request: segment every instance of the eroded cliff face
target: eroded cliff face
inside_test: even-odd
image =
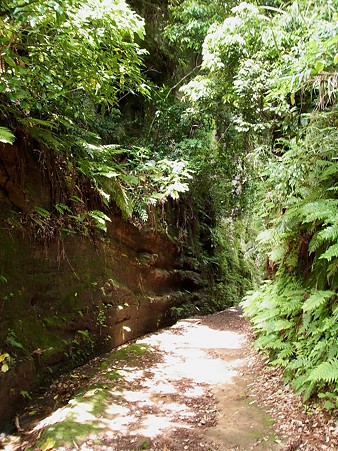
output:
[[[51,233],[48,238],[36,236],[40,228],[25,231],[25,223],[17,219],[37,207],[50,209],[54,201],[51,177],[32,150],[23,141],[13,146],[0,144],[0,277],[0,355],[8,354],[8,372],[0,371],[0,424],[4,425],[6,420],[10,419],[31,390],[47,384],[50,379],[61,372],[81,364],[94,356],[174,321],[170,308],[187,300],[187,290],[193,296],[204,291],[207,284],[194,260],[181,254],[177,245],[167,234],[145,228],[140,229],[122,219],[118,212],[112,213],[106,236],[99,239],[78,234],[70,234],[60,239]]]

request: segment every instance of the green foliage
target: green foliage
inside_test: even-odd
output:
[[[328,382],[329,383],[338,382],[338,359],[335,359],[327,362],[323,362],[319,365],[310,373],[309,380],[317,382],[322,381]]]
[[[18,341],[15,333],[13,330],[9,329],[8,332],[6,339],[7,344],[13,347],[13,348],[25,350],[22,344]]]
[[[143,63],[141,59],[145,52],[136,41],[144,38],[144,21],[130,9],[124,0],[105,1],[91,0],[82,1],[60,0],[41,0],[37,1],[5,0],[0,18],[0,46],[2,50],[0,57],[0,119],[15,127],[19,125],[22,131],[45,147],[60,151],[68,157],[75,157],[80,150],[83,141],[96,142],[100,139],[98,132],[105,139],[111,137],[112,131],[107,132],[107,127],[116,131],[116,106],[122,95],[141,93],[146,96],[150,93],[141,72]],[[9,142],[14,138],[2,128],[0,137]]]
[[[221,310],[227,307],[238,303],[247,291],[253,288],[257,280],[257,270],[255,266],[255,251],[253,247],[253,243],[250,239],[253,230],[249,222],[243,218],[226,218],[228,219],[219,220],[217,225],[212,231],[212,244],[214,249],[213,254],[209,259],[209,264],[214,270],[216,284],[213,291],[211,303],[219,303],[217,310]]]
[[[99,192],[107,208],[111,200],[117,204],[126,219],[134,216],[142,223],[148,219],[150,210],[156,205],[164,203],[167,198],[178,199],[179,194],[188,190],[187,182],[191,177],[191,172],[182,156],[171,157],[160,153],[155,144],[154,153],[142,147],[121,148],[110,142],[117,142],[123,133],[118,130],[120,117],[118,105],[121,99],[129,94],[149,97],[149,89],[142,74],[142,58],[146,52],[140,48],[139,43],[144,37],[144,21],[122,0],[106,1],[88,0],[84,2],[70,0],[27,2],[7,0],[0,18],[0,45],[3,49],[0,59],[0,118],[15,126],[36,141],[41,148],[59,152],[85,175],[91,179],[93,187]],[[65,213],[85,229],[89,218],[96,228],[105,232],[108,218],[105,212],[95,210],[73,214],[71,206],[57,199],[55,210]],[[10,143],[14,138],[8,129],[0,127],[0,139]],[[40,208],[37,212],[47,223],[47,218]],[[185,142],[185,148],[194,146],[195,142]],[[42,219],[34,217],[40,224]]]
[[[285,7],[284,11],[274,7],[259,6],[244,2],[233,8],[230,15],[210,26],[203,45],[203,60],[200,74],[183,87],[184,100],[191,105],[189,111],[191,115],[201,113],[212,119],[215,129],[217,167],[223,168],[213,180],[218,188],[209,191],[219,199],[222,192],[229,216],[245,212],[245,207],[253,201],[262,229],[259,235],[259,252],[263,262],[267,256],[266,270],[272,280],[263,283],[260,289],[247,296],[243,304],[246,315],[250,316],[258,335],[257,346],[268,351],[272,362],[285,367],[285,376],[306,399],[319,392],[337,394],[336,362],[338,350],[336,340],[337,331],[338,247],[337,185],[338,181],[337,150],[337,116],[336,97],[337,39],[336,2],[323,5],[316,2],[308,3],[300,1]],[[205,171],[210,177],[210,166]]]
[[[331,298],[336,294],[334,293],[336,292],[327,290],[328,291],[320,291],[318,290],[307,299],[306,300],[303,305],[303,311],[306,312],[310,312],[315,311],[324,304]]]
[[[73,339],[64,339],[63,341],[66,348],[65,356],[74,363],[78,365],[86,361],[93,354],[94,346],[94,341],[89,331],[85,329],[86,330],[77,330],[75,334]]]
[[[140,50],[135,41],[135,35],[143,39],[143,21],[127,5],[123,0],[108,2],[101,2],[93,0],[83,2],[65,0],[55,1],[23,2],[16,0],[6,2],[1,19],[1,42],[3,46],[3,66],[0,77],[3,94],[28,114],[37,112],[48,113],[48,108],[61,106],[75,118],[77,105],[71,103],[71,99],[79,101],[73,93],[79,91],[95,99],[96,104],[111,104],[116,102],[119,91],[128,91],[141,86],[143,81],[140,75]],[[57,111],[53,110],[54,118]]]
[[[260,335],[256,342],[256,347],[269,351],[272,364],[284,366],[286,379],[300,392],[304,392],[304,398],[308,399],[310,395],[328,385],[332,392],[336,391],[338,379],[335,371],[330,372],[331,364],[338,357],[338,348],[336,340],[337,328],[337,308],[335,303],[323,302],[333,296],[332,291],[324,292],[313,289],[311,291],[301,288],[302,283],[284,274],[279,273],[274,282],[268,282],[261,287],[259,291],[248,295],[243,302],[245,314],[250,316],[254,327]],[[321,303],[317,302],[316,309],[313,301],[317,299],[322,299]]]
[[[219,1],[210,2],[205,0],[186,0],[179,2],[172,0],[170,8],[171,17],[165,31],[165,35],[169,40],[173,44],[200,52],[205,37],[208,31],[209,26],[223,17],[229,11],[229,2],[224,3]]]
[[[126,219],[132,219],[134,214],[135,218],[144,222],[148,220],[149,209],[157,204],[162,204],[169,198],[178,199],[180,193],[188,191],[188,180],[192,178],[192,171],[187,167],[187,163],[183,160],[171,160],[166,158],[160,159],[150,153],[149,148],[137,147],[126,149],[114,145],[102,146],[86,145],[88,157],[80,160],[79,165],[80,171],[91,178],[95,188],[100,194],[104,203],[108,206],[111,199],[117,204]]]
[[[263,215],[270,218],[270,229],[261,234],[261,242],[270,259],[277,265],[278,269],[273,281],[262,286],[258,292],[246,298],[244,305],[245,313],[250,316],[257,331],[261,335],[257,342],[258,347],[269,351],[273,363],[285,366],[285,374],[299,392],[304,392],[304,400],[324,388],[337,395],[338,381],[335,371],[335,363],[338,353],[336,337],[337,333],[337,240],[336,225],[338,220],[336,190],[332,189],[336,184],[336,127],[331,127],[330,122],[336,118],[336,109],[325,113],[313,113],[309,124],[304,132],[303,138],[296,141],[279,158],[279,172],[274,170],[274,160],[268,170],[267,187],[271,203],[265,203],[261,209]],[[320,128],[325,123],[325,136]]]
[[[11,131],[8,128],[4,127],[0,127],[0,142],[5,143],[13,144],[14,140],[15,142],[15,137]]]

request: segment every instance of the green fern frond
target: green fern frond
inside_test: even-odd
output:
[[[58,151],[63,151],[67,145],[67,140],[62,138],[58,135],[50,130],[37,127],[26,127],[25,129],[30,136],[38,142],[42,144],[46,145]]]
[[[15,140],[16,139],[14,134],[8,128],[0,126],[0,142],[9,144],[13,144]]]
[[[49,120],[44,120],[36,118],[28,117],[30,118],[26,118],[20,119],[20,123],[24,125],[25,129],[27,127],[33,128],[35,125],[39,125],[45,127],[49,129],[55,129],[57,126],[58,125],[54,122]],[[69,127],[69,122],[68,125]]]
[[[257,237],[257,241],[261,244],[266,244],[276,242],[278,238],[278,235],[275,229],[273,228],[269,229],[267,229],[259,233]]]
[[[328,166],[322,173],[320,178],[324,181],[325,180],[330,179],[338,173],[338,166],[336,162],[327,162]]]
[[[332,241],[336,242],[338,239],[338,224],[336,223],[334,225],[330,225],[327,227],[316,233],[315,233],[310,242],[308,248],[310,253],[312,253],[318,249],[321,245],[327,241]],[[337,213],[336,216],[331,218],[331,222],[335,222],[337,221],[338,217]]]
[[[310,360],[312,357],[315,362],[316,360],[314,359],[318,359],[318,355],[322,357],[324,353],[326,353],[329,343],[327,339],[325,337],[324,339],[317,341],[310,354]],[[320,336],[321,332],[317,324],[315,328],[314,327],[315,336],[317,333],[317,331]]]
[[[287,348],[289,344],[283,341],[279,338],[278,338],[272,341],[271,342],[269,347],[272,349],[277,350],[282,350]]]
[[[294,352],[291,345],[289,343],[286,347],[279,352],[278,354],[278,358],[271,362],[271,365],[279,365],[288,366],[290,358],[293,356]]]
[[[133,206],[132,199],[128,195],[126,190],[118,180],[113,179],[111,183],[111,188],[109,191],[111,194],[112,198],[120,209],[124,218],[127,219],[131,217],[133,213]]]
[[[281,302],[280,311],[283,315],[293,315],[298,312],[301,308],[303,303],[304,297],[304,292],[301,296],[289,297],[282,303]]]
[[[328,248],[323,254],[321,254],[319,258],[321,259],[325,259],[329,261],[331,261],[332,258],[337,257],[338,257],[338,243],[336,243]]]
[[[313,394],[315,390],[316,386],[316,383],[314,382],[312,382],[306,386],[305,391],[304,389],[303,400],[304,402],[308,401]]]
[[[338,199],[321,199],[314,202],[310,202],[300,207],[299,212],[303,217],[302,222],[303,224],[310,223],[317,221],[327,221],[331,223],[333,217],[336,217],[337,213]]]
[[[330,263],[327,269],[327,280],[331,279],[335,276],[338,271],[338,267],[336,259],[334,259],[332,263]]]
[[[304,356],[301,356],[297,358],[297,359],[290,362],[289,361],[288,367],[289,369],[296,370],[302,368],[308,368],[311,364],[311,362],[309,358]]]
[[[254,344],[257,349],[270,348],[271,348],[271,344],[276,340],[276,336],[266,335],[261,335],[255,342],[255,344]]]
[[[312,311],[316,309],[325,303],[328,299],[332,297],[336,293],[333,291],[328,290],[326,291],[321,291],[319,290],[314,293],[304,302],[303,306],[303,310],[304,312],[308,312]]]
[[[319,237],[323,240],[328,240],[337,241],[338,237],[338,224],[337,224],[324,228],[319,234]]]
[[[323,243],[323,239],[320,237],[320,233],[318,232],[316,233],[315,233],[309,243],[308,248],[309,253],[311,254],[317,250]]]
[[[89,216],[93,219],[94,222],[96,227],[100,230],[107,232],[107,227],[106,223],[109,222],[111,222],[111,220],[106,214],[101,211],[97,210],[93,210],[88,212]]]
[[[338,382],[338,359],[336,359],[331,361],[322,363],[318,366],[312,370],[308,378],[309,381],[317,382],[320,381],[329,382],[327,383],[334,382]]]
[[[336,329],[336,333],[332,334],[332,338],[327,340],[327,354],[328,360],[332,360],[333,359],[338,358],[338,345],[336,337],[337,337],[337,333],[338,331]]]
[[[287,250],[287,248],[284,242],[280,242],[279,245],[274,244],[273,246],[273,250],[269,253],[269,258],[272,262],[277,263],[279,263],[284,257]]]
[[[304,391],[305,388],[308,382],[308,376],[306,375],[302,375],[298,376],[293,380],[292,385],[295,389],[297,394],[299,394]]]
[[[338,335],[338,306],[337,306],[333,309],[332,316],[329,317],[324,319],[322,323],[321,331],[324,332],[327,330],[331,330],[334,335]],[[337,345],[338,347],[338,342]]]
[[[289,328],[293,327],[293,322],[288,320],[282,319],[280,319],[276,321],[272,321],[270,326],[271,330],[273,330],[277,332],[287,329],[291,329]]]

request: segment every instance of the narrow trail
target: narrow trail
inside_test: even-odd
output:
[[[276,433],[271,416],[257,404],[257,392],[252,389],[257,373],[257,357],[250,344],[250,328],[237,307],[217,314],[179,321],[176,325],[144,337],[107,355],[97,358],[69,375],[61,377],[38,403],[29,407],[24,414],[19,417],[21,433],[4,442],[3,446],[6,451],[23,450],[102,450],[133,451],[146,449],[155,451],[248,450],[338,449],[334,447],[296,447],[292,440],[286,443],[287,433],[282,440]]]

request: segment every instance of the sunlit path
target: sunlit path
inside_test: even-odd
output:
[[[270,421],[266,413],[249,401],[246,392],[250,377],[248,371],[249,358],[246,354],[246,324],[236,308],[207,317],[180,321],[174,326],[142,338],[137,341],[93,362],[98,371],[77,394],[66,405],[55,410],[34,425],[30,425],[22,436],[21,443],[17,442],[7,446],[7,450],[29,449],[84,450],[117,450],[121,451],[145,449],[174,451],[206,449],[210,450],[249,449],[256,446],[260,449],[278,449]]]

